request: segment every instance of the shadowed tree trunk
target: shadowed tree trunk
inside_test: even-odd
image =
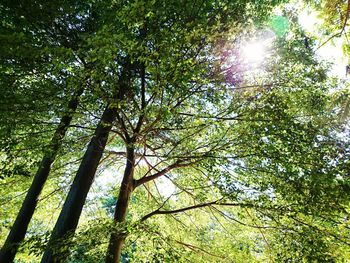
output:
[[[28,226],[33,215],[41,192],[48,177],[52,165],[62,144],[64,137],[73,117],[73,115],[77,108],[80,95],[83,93],[84,88],[80,88],[73,96],[71,100],[69,101],[67,111],[62,118],[53,136],[47,151],[43,158],[31,185],[23,202],[21,208],[2,248],[0,251],[0,263],[8,263],[13,262],[20,243],[24,238],[28,228]]]
[[[136,141],[136,136],[140,132],[141,128],[144,118],[144,114],[141,114],[139,118],[136,126],[134,131],[135,135],[130,137],[125,129],[126,155],[126,164],[122,181],[116,205],[114,216],[114,222],[121,225],[125,220],[129,203],[130,197],[133,191],[136,186],[134,178],[135,158],[135,153],[134,144]],[[121,254],[125,239],[127,234],[120,230],[112,232],[109,243],[106,256],[106,263],[120,262]],[[146,82],[145,81],[145,66],[141,65],[140,73],[141,81],[141,109],[144,110],[146,106],[145,89]]]
[[[45,252],[41,262],[62,262],[67,255],[68,251],[68,247],[60,247],[60,253],[55,253],[52,245],[56,242],[54,241],[65,237],[70,233],[74,233],[76,228],[88,193],[92,184],[99,162],[101,158],[113,123],[116,117],[117,111],[116,107],[110,107],[108,104],[103,113],[100,121],[96,128],[95,133],[88,146],[69,192],[58,219],[53,230],[47,250]]]
[[[134,181],[133,176],[134,172],[135,158],[134,148],[128,145],[127,151],[127,155],[126,166],[120,190],[116,206],[114,215],[114,219],[115,223],[121,223],[125,222],[126,215],[130,197],[132,192],[134,188]],[[120,262],[122,248],[127,234],[123,233],[113,232],[110,239],[106,259],[106,263],[111,263]],[[132,145],[132,141],[128,143]]]

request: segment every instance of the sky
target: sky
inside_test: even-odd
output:
[[[345,69],[348,62],[344,56],[342,50],[342,38],[335,38],[325,44],[318,49],[317,49],[316,53],[323,59],[329,62],[333,63],[332,70],[331,68],[330,75],[335,76],[341,79],[346,79],[346,74],[345,76],[346,71]],[[300,13],[299,18],[299,22],[305,31],[309,32],[310,34],[315,35],[318,31],[318,27],[323,23],[317,16],[316,12],[306,8]],[[328,38],[321,40],[320,45]]]

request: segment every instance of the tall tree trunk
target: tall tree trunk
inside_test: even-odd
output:
[[[95,133],[88,146],[69,192],[58,219],[53,230],[47,250],[45,252],[41,262],[45,263],[50,262],[62,262],[67,255],[68,251],[68,248],[60,248],[60,253],[55,253],[52,246],[55,242],[55,240],[67,237],[67,234],[72,233],[76,230],[83,206],[93,181],[99,162],[101,158],[113,123],[116,118],[117,113],[117,109],[108,105],[103,113],[100,121],[96,128]]]
[[[117,223],[121,223],[125,222],[126,215],[130,197],[132,192],[134,188],[134,179],[133,179],[135,160],[135,155],[133,146],[127,146],[127,157],[126,166],[116,206],[114,216],[114,221]],[[126,233],[121,233],[113,232],[110,239],[106,259],[106,263],[119,263],[121,255],[122,248],[126,237]]]
[[[63,139],[70,124],[78,105],[78,100],[84,89],[80,88],[73,96],[71,100],[69,101],[67,111],[61,119],[60,123],[55,132],[50,143],[48,152],[44,156],[31,185],[23,202],[21,208],[2,248],[0,251],[0,263],[8,263],[13,262],[15,256],[19,246],[19,244],[24,238],[28,228],[28,226],[33,215],[41,192],[48,177],[51,167],[62,144]]]

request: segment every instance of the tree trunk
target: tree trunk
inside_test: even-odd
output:
[[[31,219],[34,213],[40,194],[47,179],[52,165],[61,146],[64,137],[73,117],[73,113],[76,111],[78,104],[78,100],[84,89],[80,87],[69,102],[67,111],[61,119],[60,123],[56,130],[50,143],[48,152],[44,156],[31,185],[23,202],[21,208],[2,248],[0,251],[0,263],[9,263],[13,261],[20,243],[24,238],[28,228]]]
[[[54,253],[54,249],[52,247],[56,240],[66,237],[68,233],[73,233],[76,229],[86,198],[92,184],[99,162],[101,158],[113,123],[116,117],[117,112],[116,108],[107,106],[103,113],[100,121],[96,128],[95,133],[88,146],[69,192],[58,219],[52,233],[47,250],[45,252],[41,262],[62,262],[67,255],[69,249],[67,248],[60,247],[60,256],[58,253]]]
[[[130,197],[132,192],[134,188],[134,179],[133,179],[135,159],[134,148],[129,146],[127,148],[127,157],[126,166],[118,198],[115,210],[114,217],[114,221],[117,223],[121,223],[125,222],[126,215]],[[126,233],[119,233],[113,232],[110,239],[106,259],[106,263],[119,263],[121,255],[122,248],[126,237]]]

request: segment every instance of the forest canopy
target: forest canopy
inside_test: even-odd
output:
[[[349,23],[350,1],[224,0],[93,0],[21,1],[3,0],[0,4],[1,23],[0,30],[0,206],[0,263],[21,262],[264,262],[346,262],[350,257],[349,229],[350,193],[349,125],[350,95],[348,83],[349,65],[335,75],[333,66],[320,52],[338,48],[337,56],[348,60],[349,50],[346,27]],[[306,30],[300,14],[306,10],[316,15],[318,20],[312,31]]]

